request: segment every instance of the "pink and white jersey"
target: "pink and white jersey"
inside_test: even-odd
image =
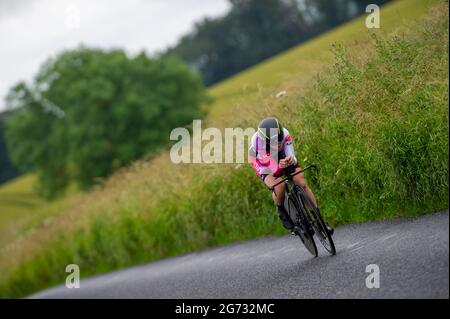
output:
[[[255,133],[252,137],[251,141],[251,145],[248,152],[249,157],[249,161],[256,173],[260,176],[264,174],[273,174],[274,176],[281,175],[283,169],[279,167],[278,163],[280,159],[287,157],[292,156],[294,160],[294,166],[297,162],[293,145],[292,138],[287,129],[283,127],[283,137],[281,150],[274,157],[274,154],[271,156],[270,152],[266,150],[266,141],[259,137],[258,133]]]

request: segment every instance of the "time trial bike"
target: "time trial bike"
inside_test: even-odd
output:
[[[294,223],[294,234],[298,236],[307,249],[313,256],[318,257],[318,252],[314,237],[315,235],[324,247],[331,255],[335,255],[336,251],[333,239],[322,216],[321,215],[318,206],[317,208],[306,192],[301,186],[294,184],[293,177],[298,174],[302,173],[311,168],[317,168],[315,164],[313,163],[299,171],[283,176],[280,181],[268,188],[273,192],[275,187],[283,183],[286,183],[285,206],[286,210]]]

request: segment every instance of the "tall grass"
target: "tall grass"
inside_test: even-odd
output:
[[[274,98],[271,89],[254,97],[252,110],[240,116],[238,124],[244,127],[256,125],[259,117],[275,113],[293,134],[301,165],[314,160],[321,170],[307,175],[327,220],[336,225],[352,222],[421,214],[448,207],[448,7],[439,4],[424,22],[407,32],[398,32],[394,38],[374,37],[369,56],[347,53],[345,48],[339,45],[334,46],[335,64],[331,68],[322,72],[309,91],[294,93],[280,99]],[[136,162],[133,166],[120,172],[107,182],[108,196],[104,196],[100,188],[71,202],[62,221],[33,236],[30,240],[2,253],[2,266],[0,274],[0,297],[20,296],[65,281],[64,265],[75,263],[79,265],[83,276],[89,275],[207,247],[263,235],[285,233],[276,218],[269,193],[247,165],[168,165],[168,155],[164,154],[150,161]],[[164,170],[169,168],[172,174],[165,174]]]
[[[316,160],[321,168],[321,176],[316,185],[329,219],[337,223],[366,220],[428,212],[448,206],[448,131],[449,127],[448,106],[448,13],[435,9],[429,18],[411,33],[397,35],[388,39],[374,38],[375,55],[359,66],[339,45],[335,47],[336,62],[333,68],[318,79],[315,91],[303,101],[299,125],[293,125],[301,128],[300,134],[307,156]]]

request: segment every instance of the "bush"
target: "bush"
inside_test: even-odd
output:
[[[176,58],[149,58],[144,52],[130,59],[122,50],[106,51],[82,48],[65,52],[46,62],[36,76],[32,88],[22,83],[9,90],[8,104],[19,109],[7,122],[6,137],[13,162],[25,170],[36,170],[40,177],[42,193],[50,197],[61,194],[71,180],[75,180],[82,189],[86,189],[96,182],[110,175],[119,168],[168,144],[167,137],[173,128],[186,125],[202,114],[200,107],[205,98],[206,93],[199,76],[185,64]]]
[[[307,157],[316,160],[321,170],[319,181],[315,185],[328,219],[341,223],[396,216],[420,212],[428,212],[447,207],[448,203],[448,61],[448,20],[445,13],[434,12],[432,19],[419,26],[416,31],[387,39],[380,39],[374,36],[375,53],[360,66],[338,45],[334,47],[336,63],[324,76],[318,78],[316,89],[305,98],[300,107],[302,122],[290,124],[301,128],[302,144]]]

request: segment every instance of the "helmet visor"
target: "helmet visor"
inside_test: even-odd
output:
[[[276,128],[272,128],[268,129],[264,128],[259,128],[258,132],[261,138],[264,139],[268,147],[269,145],[275,148],[278,144],[278,143],[282,142],[283,136],[284,135],[280,134],[278,129]]]

